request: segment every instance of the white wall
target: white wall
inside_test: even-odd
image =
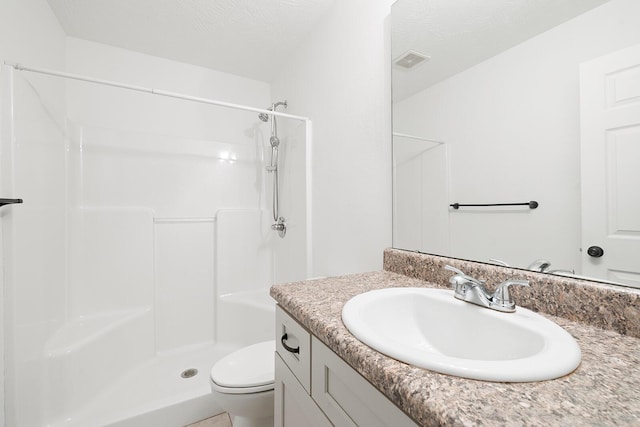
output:
[[[289,112],[310,117],[313,121],[313,198],[312,202],[313,242],[313,275],[333,275],[381,269],[382,265],[382,250],[391,245],[391,185],[390,86],[387,18],[389,14],[391,1],[372,2],[364,0],[338,1],[302,44],[292,59],[283,65],[279,77],[272,82],[273,99],[287,98],[290,106]]]
[[[394,131],[444,141],[449,147],[450,201],[464,203],[481,203],[538,200],[541,208],[523,213],[495,213],[450,211],[451,237],[451,255],[486,261],[491,257],[502,259],[513,265],[526,266],[536,258],[548,258],[555,268],[580,270],[580,200],[579,63],[640,42],[640,27],[636,18],[640,15],[640,3],[633,0],[614,0],[599,7],[396,104],[394,110]],[[532,241],[543,244],[532,250]]]
[[[2,197],[21,197],[25,199],[25,205],[3,208],[0,214],[2,225],[2,277],[0,281],[0,303],[2,310],[0,321],[0,340],[2,351],[0,358],[0,425],[27,425],[41,413],[41,405],[30,405],[29,409],[14,399],[18,393],[27,397],[26,403],[41,399],[41,364],[32,356],[42,349],[22,340],[24,334],[47,335],[50,322],[61,316],[61,311],[54,309],[43,309],[43,302],[60,294],[65,281],[64,229],[58,226],[65,214],[59,197],[64,195],[64,144],[54,131],[49,138],[45,136],[59,119],[64,109],[64,84],[35,78],[30,80],[33,88],[20,76],[16,75],[16,93],[23,100],[14,113],[25,120],[13,128],[8,117],[8,70],[3,66],[0,99],[3,109],[0,149],[0,188]],[[64,68],[64,34],[47,3],[41,0],[2,0],[0,17],[0,60],[33,64],[60,69]],[[22,164],[35,149],[41,154],[28,160],[29,168],[12,176],[12,160]],[[11,135],[29,136],[19,148],[12,144]],[[26,262],[20,263],[11,255],[14,250],[29,254]],[[63,191],[51,191],[41,186],[41,182],[49,182]],[[26,410],[31,414],[17,419],[16,412]],[[20,369],[15,369],[18,356],[25,362]],[[29,301],[28,305],[18,308],[16,303]],[[17,286],[18,281],[28,281],[25,286]],[[31,180],[26,182],[24,176],[31,173]],[[5,385],[10,394],[4,395]],[[3,365],[2,356],[7,357]]]

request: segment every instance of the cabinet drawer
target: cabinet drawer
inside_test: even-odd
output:
[[[312,343],[313,358],[312,377],[312,397],[327,416],[335,427],[349,426],[385,427],[390,426],[399,427],[403,426],[412,427],[418,427],[409,417],[365,379],[319,340],[313,336]]]
[[[281,307],[276,306],[276,351],[307,392],[309,395],[311,392],[311,368],[310,364],[311,358],[311,335],[306,330],[284,311]]]

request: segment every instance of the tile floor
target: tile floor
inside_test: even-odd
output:
[[[232,427],[231,422],[227,413],[224,413],[192,424],[184,427]]]

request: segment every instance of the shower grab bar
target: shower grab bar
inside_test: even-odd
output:
[[[462,207],[482,207],[505,206],[527,206],[531,209],[536,209],[540,204],[536,201],[529,201],[531,202],[515,203],[506,203],[484,204],[465,204],[455,203],[448,205],[456,210]]]
[[[16,199],[0,198],[0,207],[7,205],[14,204],[19,204],[23,203],[23,199]]]

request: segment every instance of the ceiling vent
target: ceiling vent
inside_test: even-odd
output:
[[[430,57],[421,53],[411,50],[409,50],[404,53],[396,58],[393,62],[396,67],[400,69],[407,70],[411,70],[419,65],[424,63],[428,61]]]

